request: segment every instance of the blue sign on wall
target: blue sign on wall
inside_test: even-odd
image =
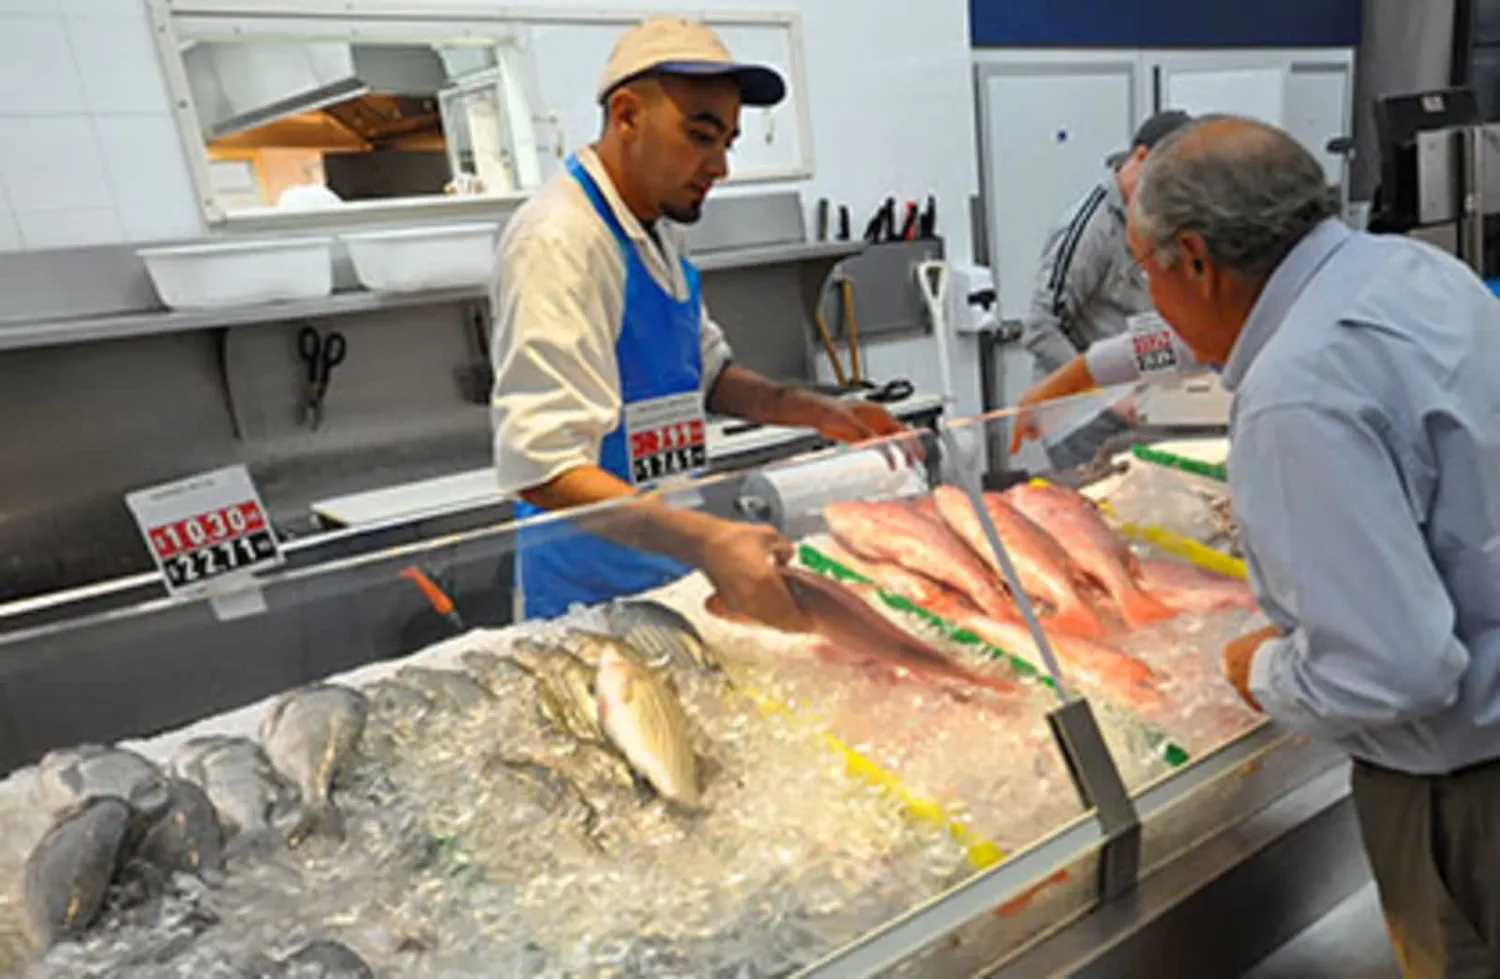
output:
[[[1256,0],[1252,3],[1217,0],[970,0],[972,45],[979,47],[1355,47],[1360,40],[1362,0]]]

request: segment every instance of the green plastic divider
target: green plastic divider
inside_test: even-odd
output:
[[[948,638],[963,645],[978,647],[994,658],[1001,659],[1022,676],[1038,680],[1050,689],[1055,689],[1055,683],[1047,673],[1022,657],[983,641],[979,636],[954,624],[906,598],[876,587],[877,594],[888,607],[914,615],[938,629]],[[873,581],[844,566],[806,543],[800,543],[798,550],[800,562],[811,570],[834,579],[875,586]],[[1185,764],[1190,758],[1189,753],[1151,725],[1136,719],[1140,723],[1153,750],[1158,752],[1168,765],[1175,768]]]
[[[1131,451],[1135,456],[1143,461],[1201,476],[1221,482],[1227,482],[1227,466],[1223,464],[1207,463],[1136,443],[1131,447]]]

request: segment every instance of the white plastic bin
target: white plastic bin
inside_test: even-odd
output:
[[[225,242],[146,248],[137,250],[164,305],[176,309],[199,309],[251,305],[328,296],[332,291],[331,239],[327,237]]]
[[[350,233],[341,236],[360,282],[369,290],[388,293],[402,293],[484,286],[489,281],[494,264],[498,225],[493,223],[464,224]]]

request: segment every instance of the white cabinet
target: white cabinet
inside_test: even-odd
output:
[[[1179,108],[1195,114],[1228,113],[1255,118],[1280,126],[1298,138],[1323,162],[1331,182],[1344,183],[1343,158],[1326,152],[1328,141],[1351,133],[1353,53],[1350,49],[1255,49],[1220,51],[1141,51],[1141,100],[1149,113],[1164,108]]]
[[[1198,51],[1130,49],[1086,50],[981,49],[974,52],[980,130],[981,176],[990,264],[995,268],[1002,319],[1017,319],[1026,309],[1047,231],[1094,183],[1107,176],[1104,157],[1127,146],[1135,126],[1160,108],[1182,108],[1195,114],[1221,112],[1255,117],[1285,127],[1324,162],[1330,181],[1343,183],[1342,160],[1325,152],[1328,141],[1351,132],[1353,49],[1259,49]]]
[[[1048,232],[1072,205],[1106,173],[1105,157],[1126,147],[1142,114],[1139,57],[1133,52],[1049,52],[1021,51],[992,60],[977,60],[982,193],[987,209],[988,244],[1003,316],[1017,318],[1029,301],[1040,252]]]

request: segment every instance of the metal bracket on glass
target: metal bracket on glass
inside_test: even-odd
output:
[[[961,484],[978,519],[993,554],[1054,685],[1061,705],[1048,714],[1048,721],[1085,808],[1093,808],[1105,839],[1100,861],[1099,890],[1102,900],[1112,900],[1132,889],[1138,877],[1140,850],[1140,819],[1087,701],[1069,697],[1056,655],[1019,580],[1014,564],[985,506],[979,473],[959,473]],[[961,458],[946,426],[940,433],[954,460]]]
[[[1085,808],[1093,808],[1105,839],[1099,861],[1098,889],[1101,900],[1111,901],[1130,891],[1138,880],[1141,846],[1141,823],[1137,812],[1087,700],[1077,699],[1065,703],[1048,714],[1048,723],[1065,760],[1076,789]]]

